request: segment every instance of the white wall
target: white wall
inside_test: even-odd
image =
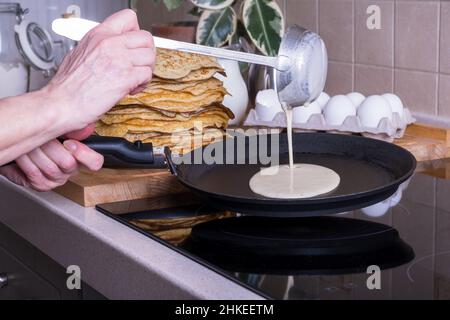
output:
[[[0,0],[0,3],[11,2],[21,3],[22,8],[30,8],[30,13],[25,17],[29,21],[36,22],[48,30],[51,31],[51,22],[62,15],[70,4],[75,4],[81,7],[82,13],[82,17],[98,21],[101,21],[111,14],[128,6],[128,0],[21,0],[17,1],[11,0]],[[34,71],[32,75],[31,88],[36,89],[42,87],[48,81],[39,74]],[[58,38],[55,34],[51,32],[56,41]]]

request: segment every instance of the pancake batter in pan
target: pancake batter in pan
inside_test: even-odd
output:
[[[263,169],[250,180],[250,189],[255,193],[269,198],[282,199],[299,199],[310,198],[331,192],[339,186],[341,178],[335,171],[322,166],[307,164],[294,164],[293,147],[293,131],[292,124],[293,112],[291,108],[285,108],[287,120],[287,124],[290,164],[285,166],[279,166]]]

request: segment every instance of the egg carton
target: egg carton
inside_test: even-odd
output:
[[[395,112],[391,121],[387,118],[382,119],[377,127],[367,127],[363,126],[358,116],[350,116],[346,118],[343,124],[339,126],[328,125],[323,114],[313,114],[306,123],[293,123],[293,128],[295,132],[312,132],[323,131],[346,134],[352,134],[356,133],[368,137],[391,142],[398,138],[402,138],[408,125],[412,124],[416,121],[413,117],[409,109],[405,108],[402,116]],[[253,108],[250,112],[244,126],[250,126],[276,128],[287,128],[286,115],[282,112],[277,114],[272,121],[264,121],[260,120],[257,112]]]

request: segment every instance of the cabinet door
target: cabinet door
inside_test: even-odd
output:
[[[61,298],[58,290],[45,280],[0,247],[0,273],[4,278],[3,285],[0,285],[0,300],[47,300],[56,300]]]

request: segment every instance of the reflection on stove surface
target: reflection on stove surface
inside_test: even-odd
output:
[[[232,272],[269,275],[275,274],[282,275],[322,275],[366,272],[369,266],[375,265],[382,269],[395,267],[411,261],[414,257],[413,249],[401,240],[397,231],[391,227],[378,223],[354,219],[338,217],[323,217],[288,219],[263,218],[251,217],[239,217],[222,220],[217,220],[195,226],[190,237],[182,244],[182,248],[199,256],[211,263],[220,266],[226,270]]]
[[[423,174],[418,174],[406,183],[389,199],[365,209],[329,216],[310,218],[283,219],[248,217],[233,213],[225,213],[197,204],[161,210],[144,210],[146,202],[135,202],[127,204],[100,206],[99,210],[119,221],[182,252],[193,259],[225,274],[237,281],[268,297],[279,299],[450,299],[450,181]],[[373,274],[366,272],[371,265],[377,265],[381,271],[379,275],[380,289],[369,289],[368,284]],[[433,168],[433,174],[441,173],[440,169]],[[135,211],[127,211],[127,208],[140,208]]]
[[[198,225],[213,221],[217,221],[237,216],[231,213],[217,214],[206,214],[190,217],[183,217],[168,219],[135,219],[130,221],[130,223],[143,230],[149,232],[165,241],[177,246],[186,241],[190,236],[193,228]]]

